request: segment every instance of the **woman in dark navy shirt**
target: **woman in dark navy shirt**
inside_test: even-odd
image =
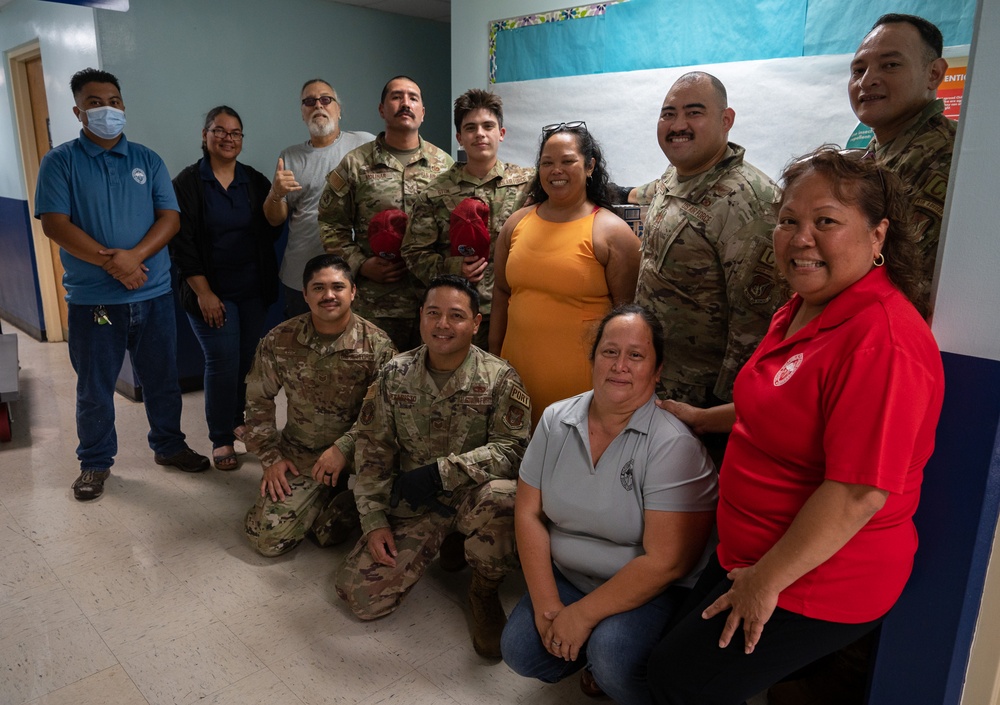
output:
[[[204,382],[206,414],[215,465],[219,470],[236,470],[238,463],[233,444],[242,427],[245,402],[245,380],[264,326],[267,309],[277,296],[277,263],[272,245],[282,230],[268,224],[263,214],[263,204],[271,185],[267,177],[237,160],[243,145],[243,124],[237,112],[228,106],[219,106],[208,112],[202,132],[202,159],[182,171],[173,181],[181,213],[181,228],[169,247],[180,277],[181,301],[205,356]]]

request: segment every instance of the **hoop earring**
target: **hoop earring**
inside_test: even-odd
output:
[[[882,267],[885,263],[885,259],[884,255],[880,252],[873,261],[873,265],[876,267]]]

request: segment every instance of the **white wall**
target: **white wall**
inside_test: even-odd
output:
[[[13,98],[10,84],[8,52],[37,39],[41,50],[51,121],[52,143],[58,144],[76,136],[80,127],[71,112],[57,109],[61,105],[73,105],[69,84],[70,76],[82,67],[98,64],[97,42],[93,10],[61,4],[31,0],[17,0],[0,10],[0,51],[4,52],[2,69],[0,73],[0,175],[0,197],[26,199],[22,164],[13,112]]]
[[[1000,213],[996,176],[1000,158],[1000,143],[996,131],[996,117],[1000,104],[1000,0],[981,0],[981,18],[977,26],[967,79],[963,115],[959,127],[938,265],[937,286],[933,330],[942,350],[992,360],[1000,360],[1000,238],[998,232]]]

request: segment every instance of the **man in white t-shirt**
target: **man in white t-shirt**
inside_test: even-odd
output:
[[[339,164],[343,156],[355,148],[374,139],[374,135],[366,132],[342,131],[340,124],[342,107],[334,87],[322,79],[310,79],[303,86],[300,94],[302,118],[310,133],[310,139],[304,143],[293,145],[282,151],[264,208],[265,216],[272,225],[278,225],[288,219],[288,240],[279,274],[284,294],[286,319],[309,311],[301,290],[301,272],[309,259],[324,252],[318,224],[318,205],[327,174]]]

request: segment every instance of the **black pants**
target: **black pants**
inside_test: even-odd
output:
[[[679,614],[678,619],[653,651],[649,662],[648,679],[654,702],[663,705],[738,705],[798,669],[853,642],[876,627],[882,618],[862,624],[845,624],[813,619],[777,607],[766,626],[752,655],[744,654],[743,628],[737,629],[728,647],[722,649],[717,645],[729,612],[724,612],[706,621],[700,614],[732,585],[714,555]]]

